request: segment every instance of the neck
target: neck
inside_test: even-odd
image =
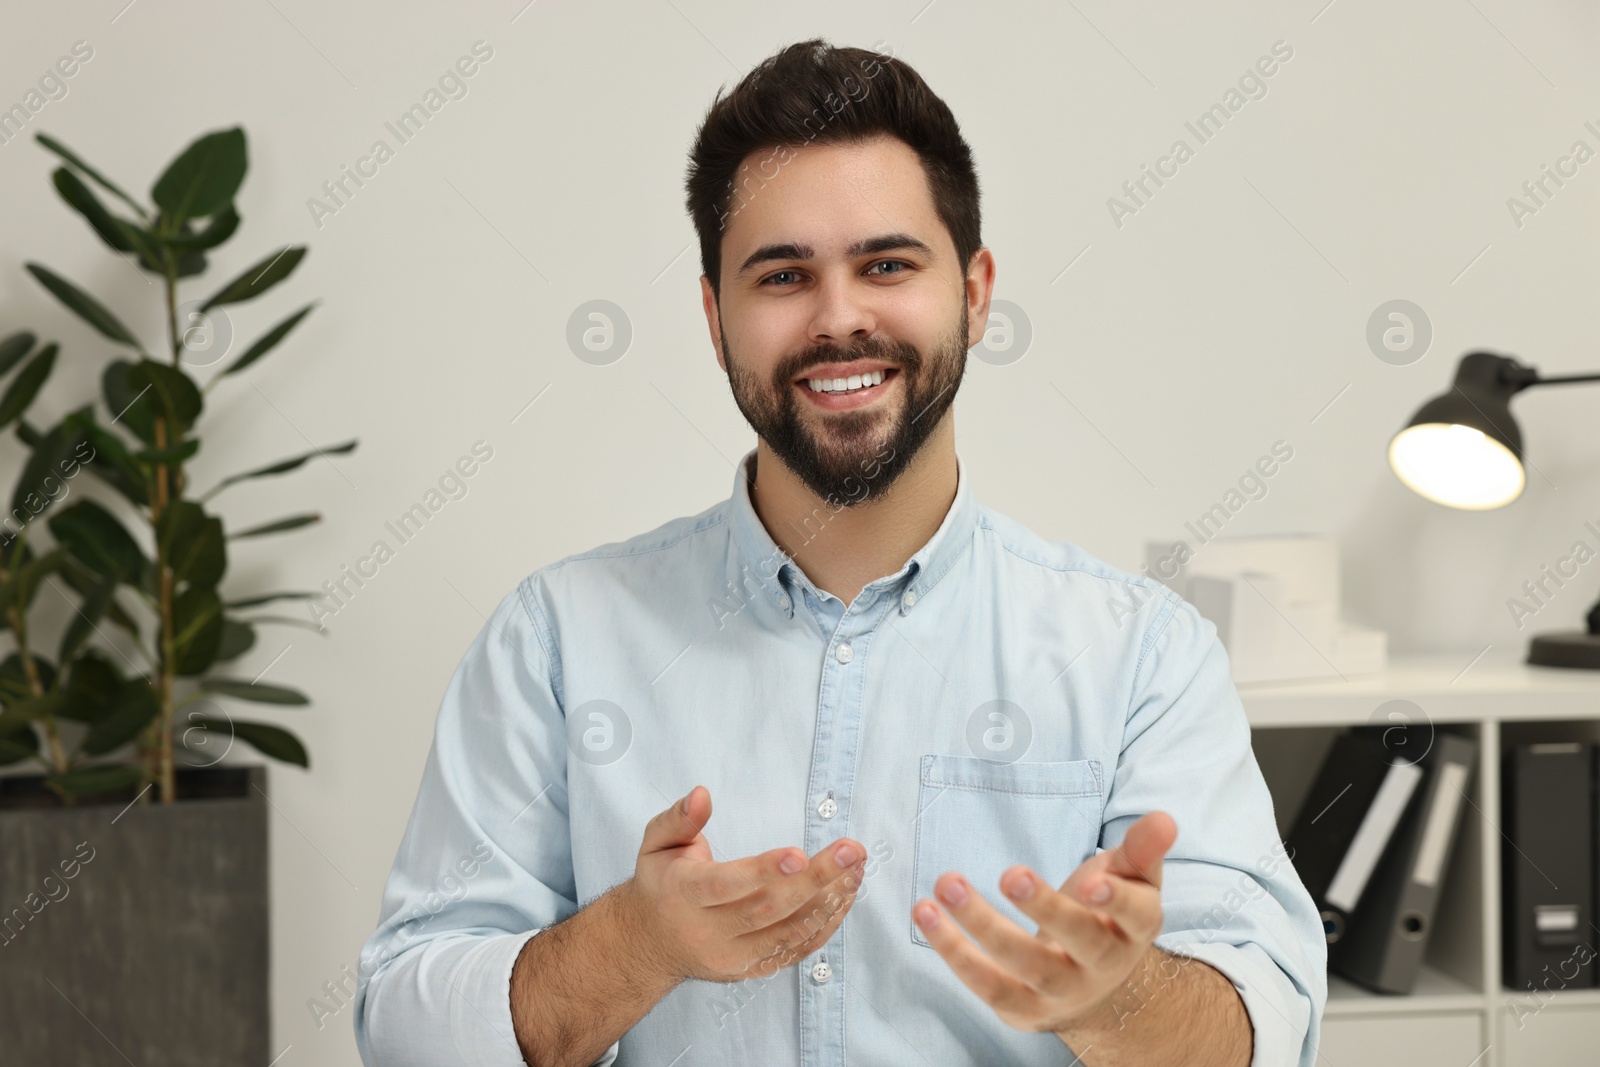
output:
[[[752,506],[769,534],[816,586],[849,604],[866,584],[899,570],[937,531],[954,501],[958,477],[954,445],[953,412],[949,412],[884,496],[835,512],[776,457],[764,440],[758,439],[755,480],[750,488]]]

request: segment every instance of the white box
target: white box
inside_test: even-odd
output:
[[[1321,602],[1339,603],[1339,569],[1337,541],[1326,535],[1304,533],[1298,534],[1244,537],[1221,537],[1202,543],[1186,541],[1188,559],[1180,564],[1173,548],[1180,542],[1147,542],[1146,565],[1150,574],[1189,600],[1188,583],[1191,575],[1202,572],[1219,577],[1245,572],[1274,574],[1281,586],[1280,603]]]
[[[1336,638],[1338,631],[1337,608],[1333,602],[1287,603],[1282,600],[1283,585],[1276,575],[1246,572],[1231,576],[1197,573],[1190,575],[1190,603],[1217,627],[1219,639],[1228,653],[1231,677],[1238,683],[1338,676],[1341,672]],[[1360,649],[1353,645],[1351,655],[1357,655]]]

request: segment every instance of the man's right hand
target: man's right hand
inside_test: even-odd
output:
[[[715,861],[703,830],[711,815],[710,791],[697,785],[682,801],[654,817],[646,827],[633,878],[625,883],[630,910],[650,956],[674,979],[694,978],[725,983],[768,976],[821,947],[836,930],[853,903],[861,883],[866,851],[858,841],[842,837],[808,859],[800,848],[787,847],[732,861]]]

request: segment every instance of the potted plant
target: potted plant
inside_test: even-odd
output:
[[[111,1047],[140,1065],[268,1061],[266,768],[218,763],[238,740],[271,758],[309,768],[305,746],[275,722],[234,719],[223,700],[290,706],[309,702],[295,688],[227,675],[225,666],[250,650],[263,623],[310,623],[249,612],[275,600],[314,598],[311,592],[268,592],[225,602],[220,592],[231,543],[297,530],[321,518],[306,512],[230,533],[209,501],[231,485],[298,469],[313,458],[353,451],[353,439],[229,476],[195,495],[185,465],[198,452],[205,395],[274,350],[315,306],[310,303],[285,317],[202,383],[194,373],[225,358],[232,325],[225,308],[258,298],[290,277],[307,252],[302,245],[281,248],[199,301],[181,301],[178,282],[205,273],[208,253],[231,237],[241,222],[234,201],[248,168],[245,135],[237,126],[198,137],[155,180],[148,209],[52,137],[36,137],[63,161],[51,177],[58,193],[109,247],[158,280],[168,335],[158,358],[105,304],[41,263],[25,267],[61,303],[124,351],[99,374],[101,413],[91,400],[44,430],[25,417],[53,370],[58,348],[22,331],[0,341],[0,420],[27,448],[8,516],[0,520],[0,624],[15,647],[0,664],[0,764],[39,763],[41,774],[0,776],[0,1032],[16,1062],[100,1062]],[[51,655],[28,621],[48,588],[72,607]],[[110,490],[104,503],[90,497],[81,470]],[[91,185],[122,202],[113,212]]]

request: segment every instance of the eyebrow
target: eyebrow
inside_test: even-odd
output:
[[[902,250],[913,251],[930,258],[934,255],[933,249],[923,241],[905,233],[890,233],[862,239],[851,244],[845,251],[847,259],[889,251]],[[734,278],[743,278],[761,264],[776,260],[809,260],[815,257],[815,250],[811,245],[792,242],[768,244],[759,248],[746,259],[735,273]]]

